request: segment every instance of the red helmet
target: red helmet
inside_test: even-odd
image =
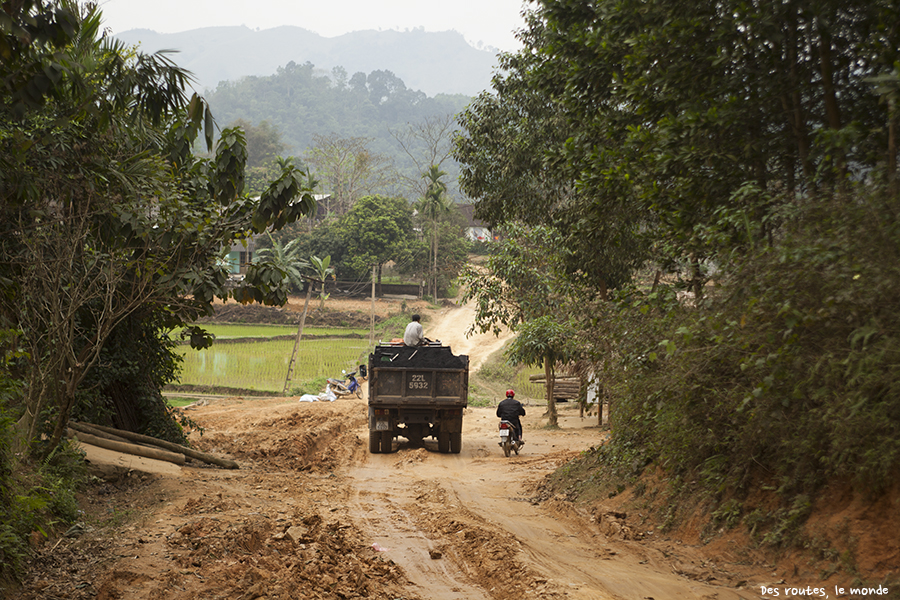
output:
[[[515,392],[511,389],[510,389],[506,391],[506,397],[508,398],[512,398],[515,396]]]

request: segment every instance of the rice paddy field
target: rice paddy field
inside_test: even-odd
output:
[[[179,384],[186,385],[235,388],[277,393],[282,393],[296,333],[296,327],[268,325],[217,325],[205,326],[218,340],[239,339],[243,341],[226,343],[214,343],[212,347],[198,351],[182,344],[177,350],[184,358]],[[324,377],[341,377],[342,370],[352,371],[357,369],[359,364],[366,363],[369,350],[368,331],[330,328],[332,329],[305,329],[299,347],[291,379],[293,385]],[[291,336],[291,339],[271,339],[279,336]],[[323,336],[352,335],[355,337],[325,337]]]
[[[200,351],[191,349],[188,345],[179,346],[176,351],[184,357],[179,384],[199,387],[243,389],[282,394],[297,327],[293,325],[244,324],[204,324],[203,325],[219,341],[211,347]],[[290,388],[325,377],[340,377],[343,370],[354,371],[367,362],[369,351],[369,330],[356,328],[309,328],[304,329],[291,379]],[[529,375],[543,372],[542,368],[526,368],[506,370],[501,378],[507,386],[514,388],[522,401],[539,400],[544,397],[544,386],[529,382]]]
[[[218,339],[265,338],[284,336],[295,336],[297,332],[297,325],[247,324],[202,324],[203,328],[211,333]],[[314,327],[304,327],[303,337],[341,336],[361,336],[368,337],[369,329],[353,328],[344,328],[332,327],[328,328]],[[172,334],[177,337],[180,332],[176,331]]]

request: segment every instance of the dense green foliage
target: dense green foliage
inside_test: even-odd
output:
[[[298,256],[318,257],[331,256],[329,275],[343,281],[371,281],[372,265],[377,267],[376,280],[381,281],[383,268],[386,263],[393,262],[395,271],[410,282],[424,281],[433,275],[432,263],[434,232],[437,232],[437,244],[441,248],[440,259],[436,273],[439,294],[445,292],[456,278],[466,262],[469,245],[465,237],[465,220],[458,210],[441,211],[433,220],[422,213],[414,214],[414,207],[403,198],[376,195],[360,198],[347,213],[312,226],[308,223],[296,223],[273,235],[276,244],[289,244]],[[417,230],[426,232],[427,241]],[[316,277],[314,268],[310,273]]]
[[[274,75],[245,77],[237,81],[222,82],[207,99],[220,122],[229,124],[241,119],[257,124],[266,122],[279,131],[288,153],[304,157],[317,145],[316,136],[323,136],[327,139],[365,140],[370,153],[386,157],[401,173],[413,179],[421,177],[416,167],[390,132],[402,131],[409,123],[420,123],[432,118],[458,114],[470,100],[469,96],[440,94],[434,97],[407,88],[403,81],[389,71],[373,71],[367,75],[360,72],[349,77],[338,68],[331,77],[318,71],[309,63],[301,65],[291,62]],[[395,195],[400,191],[395,180],[394,187],[368,190],[369,194],[376,193]],[[455,174],[455,165],[447,169]]]
[[[25,449],[43,433],[49,434],[48,452],[61,440],[85,379],[102,359],[106,343],[126,321],[152,315],[159,325],[170,326],[209,313],[214,296],[271,303],[284,303],[283,272],[269,263],[253,264],[239,288],[228,290],[226,272],[218,260],[222,247],[271,227],[277,229],[311,211],[315,203],[299,172],[290,164],[258,198],[250,199],[243,192],[246,146],[241,130],[223,130],[213,158],[197,159],[190,151],[202,127],[211,143],[212,118],[200,97],[185,97],[186,74],[163,56],[138,55],[99,36],[100,14],[90,5],[79,15],[64,7],[54,12],[55,4],[27,3],[10,14],[27,28],[36,23],[53,31],[52,21],[42,21],[45,15],[68,14],[74,31],[53,41],[55,45],[30,45],[4,62],[5,82],[14,88],[4,96],[0,154],[3,233],[0,237],[2,318],[23,331],[22,346],[27,349],[26,396],[19,427],[19,444]],[[44,82],[48,69],[36,69],[32,60],[53,62],[59,69],[56,77]],[[206,342],[201,330],[194,330],[191,339],[201,346]],[[13,32],[5,40],[19,44],[27,38]],[[27,93],[21,100],[14,90],[17,85]]]
[[[830,481],[850,481],[858,488],[878,493],[900,469],[900,404],[898,400],[897,254],[898,250],[897,107],[900,96],[900,7],[894,2],[726,2],[541,0],[530,14],[522,52],[505,57],[492,92],[481,95],[462,116],[456,155],[463,167],[461,187],[476,199],[476,214],[493,222],[550,227],[560,242],[545,249],[565,274],[558,320],[577,318],[580,366],[590,366],[613,402],[613,439],[600,453],[625,476],[633,476],[650,462],[663,467],[673,482],[697,484],[718,500],[734,494],[732,516],[741,517],[741,498],[764,482],[787,494],[793,526],[803,521],[810,493]],[[492,266],[499,304],[483,303],[480,317],[498,321],[520,309],[499,291],[524,280],[521,271],[503,272],[504,262]],[[550,329],[536,321],[535,332]]]
[[[134,431],[176,443],[187,444],[179,423],[187,418],[182,415],[171,414],[160,391],[177,378],[180,367],[180,357],[174,349],[178,341],[167,334],[167,320],[161,312],[152,312],[138,312],[131,315],[116,326],[103,348],[97,364],[88,374],[76,395],[76,401],[72,411],[72,418],[83,422],[105,424],[128,431]]]

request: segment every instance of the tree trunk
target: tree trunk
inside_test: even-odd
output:
[[[437,302],[437,266],[438,244],[437,220],[435,216],[432,223],[432,238],[431,275],[431,289],[433,302]]]
[[[887,170],[887,176],[890,196],[897,196],[899,185],[898,187],[897,168],[897,126],[896,105],[894,99],[890,99],[888,106],[888,147]]]
[[[168,450],[174,453],[179,453],[191,458],[222,467],[230,469],[239,469],[239,464],[232,460],[220,458],[207,453],[166,441],[128,431],[123,431],[112,428],[96,425],[89,426],[109,435],[113,435],[123,437],[134,442],[149,444]],[[86,429],[85,424],[75,423],[72,428],[79,427]]]
[[[555,361],[550,357],[545,357],[545,369],[547,396],[547,406],[548,426],[553,427],[558,427],[558,417],[554,394],[554,383],[555,377],[553,364]]]
[[[806,124],[806,119],[803,108],[801,86],[798,65],[797,48],[799,44],[796,19],[797,15],[792,12],[787,17],[787,27],[785,44],[788,76],[788,88],[791,97],[783,96],[782,101],[796,143],[798,156],[805,183],[811,187],[813,180],[814,170],[809,160],[810,144]]]
[[[692,280],[691,285],[694,295],[695,303],[699,303],[702,299],[703,295],[703,284],[701,267],[699,259],[695,258],[692,261]]]
[[[820,66],[824,96],[824,102],[826,114],[826,121],[829,127],[836,130],[841,128],[841,117],[835,89],[832,59],[832,43],[831,36],[821,22],[817,18],[816,23],[820,36],[819,50]]]
[[[377,269],[377,294],[379,297],[383,297],[382,282],[382,274],[383,264],[378,264]]]
[[[820,35],[819,46],[820,70],[822,81],[827,126],[831,129],[838,130],[842,127],[840,111],[834,81],[832,50],[832,38],[820,19],[816,19],[816,25]],[[839,176],[844,177],[847,171],[846,162],[842,148],[833,148],[834,166]]]
[[[182,466],[185,462],[185,454],[171,452],[158,448],[154,448],[104,439],[99,437],[67,428],[68,437],[75,438],[84,443],[118,452],[169,462]]]

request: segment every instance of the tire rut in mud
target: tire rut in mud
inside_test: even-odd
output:
[[[535,597],[543,599],[560,599],[566,596],[554,590],[547,580],[532,570],[521,561],[521,545],[514,535],[491,524],[478,515],[464,507],[464,503],[437,482],[431,481],[417,481],[412,488],[415,494],[416,508],[412,511],[420,531],[426,532],[442,555],[455,563],[460,571],[465,573],[492,597],[499,599],[522,597],[527,593],[537,593]]]

